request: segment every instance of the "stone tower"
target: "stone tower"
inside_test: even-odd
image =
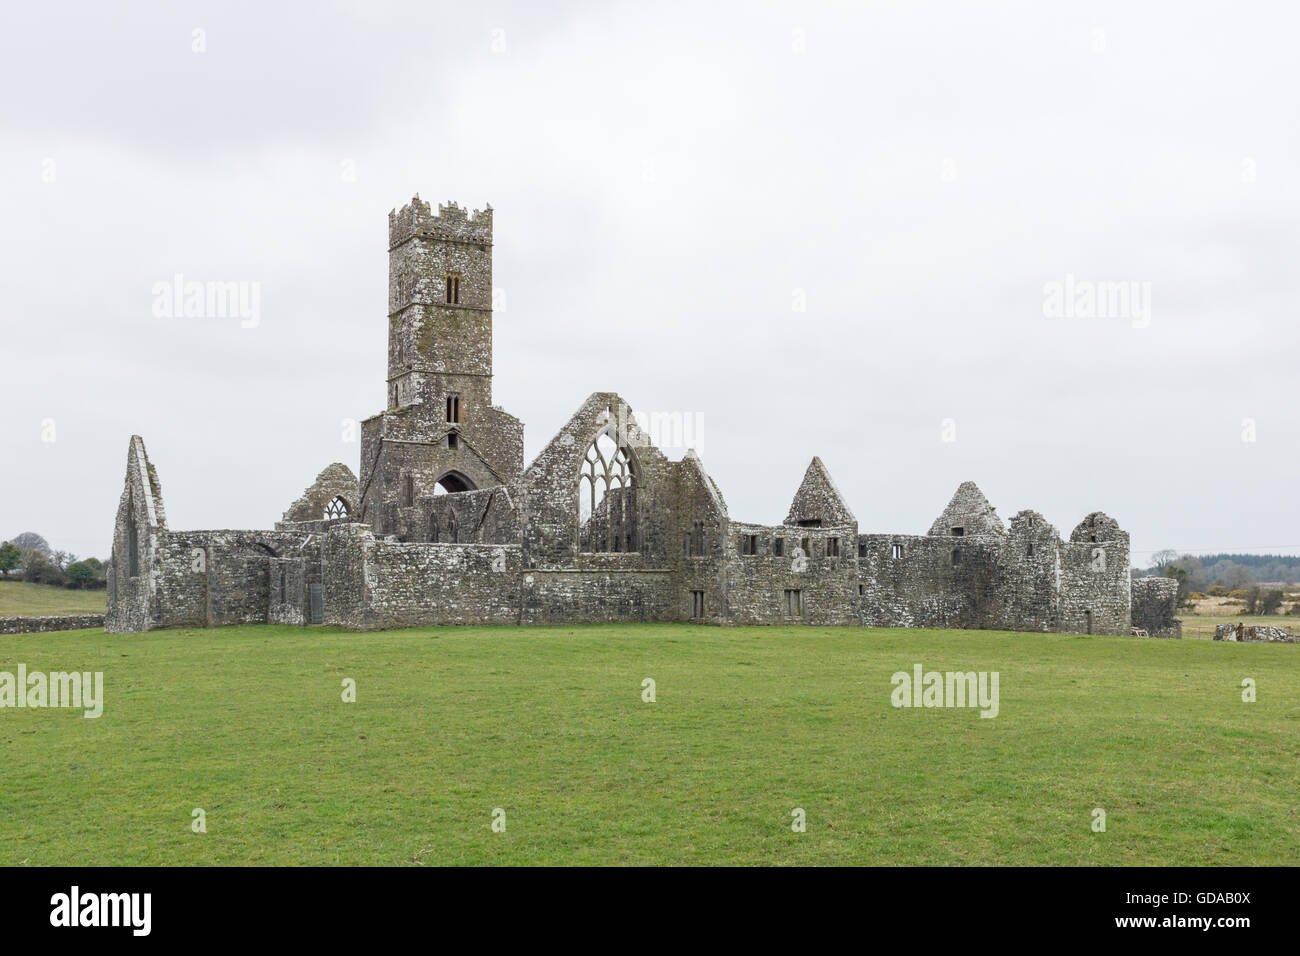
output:
[[[431,496],[507,485],[521,475],[523,463],[522,423],[492,404],[493,300],[492,289],[492,208],[472,212],[454,203],[439,206],[436,214],[416,195],[409,204],[389,214],[388,368],[386,411],[363,422],[359,518],[380,533],[408,540],[427,540]]]
[[[389,304],[388,407],[393,408],[455,396],[462,415],[491,404],[492,344],[492,207],[471,213],[454,203],[439,207],[437,216],[417,196],[406,206],[389,214]]]

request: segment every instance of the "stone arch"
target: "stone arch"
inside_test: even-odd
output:
[[[434,494],[453,493],[476,490],[477,486],[468,476],[459,471],[451,470],[442,475],[436,480]]]

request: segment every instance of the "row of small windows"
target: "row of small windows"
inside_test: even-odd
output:
[[[756,556],[761,554],[759,534],[743,534],[738,537],[738,551],[743,556]],[[841,538],[831,537],[825,540],[825,555],[829,558],[841,557]],[[774,557],[784,557],[786,552],[786,538],[777,537],[772,539],[772,548],[771,552]],[[798,540],[798,545],[806,557],[812,554],[810,538],[804,537]],[[903,545],[899,543],[891,544],[891,558],[897,560],[903,558]],[[859,542],[858,553],[859,558],[867,558],[867,545]],[[683,553],[696,554],[690,547],[690,537],[688,533],[686,547]]]

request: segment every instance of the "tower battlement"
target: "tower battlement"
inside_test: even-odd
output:
[[[389,243],[391,249],[417,236],[444,241],[455,241],[490,245],[492,241],[493,211],[490,205],[481,210],[464,209],[454,201],[439,205],[436,216],[432,213],[431,204],[416,196],[399,210],[391,210],[389,214]]]

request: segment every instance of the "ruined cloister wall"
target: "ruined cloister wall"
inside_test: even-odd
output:
[[[802,623],[824,625],[858,624],[859,577],[856,553],[856,526],[813,528],[756,525],[731,521],[727,538],[726,621],[733,624],[761,624]],[[787,614],[786,590],[799,591],[803,614]],[[753,541],[754,554],[743,553],[742,543]],[[775,554],[778,539],[784,544],[782,555]]]
[[[307,600],[306,585],[310,579],[318,580],[319,548],[304,534],[288,532],[217,530],[213,531],[168,532],[162,536],[156,557],[158,614],[156,627],[197,627],[268,622],[271,618],[273,586],[277,604],[290,605],[295,611],[281,605],[276,612],[280,620],[295,618],[301,624]],[[289,579],[295,582],[295,590],[286,590],[286,602],[278,602],[279,564],[293,566]]]

